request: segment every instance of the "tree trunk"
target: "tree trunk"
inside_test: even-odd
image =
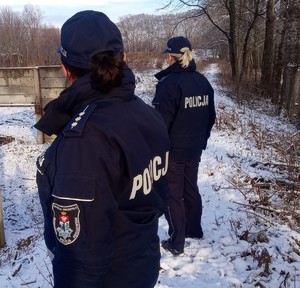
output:
[[[273,70],[272,83],[271,93],[272,97],[272,103],[278,106],[278,111],[282,110],[280,106],[281,92],[281,85],[283,72],[284,60],[284,47],[286,39],[287,25],[287,15],[286,10],[287,4],[287,0],[281,0],[280,6],[279,19],[277,22],[277,35],[279,35],[275,38],[280,40],[276,41],[275,50],[275,61]]]
[[[237,74],[237,66],[236,41],[236,30],[235,32],[236,24],[236,17],[235,4],[235,0],[230,0],[229,3],[229,19],[230,23],[229,24],[230,28],[229,29],[229,41],[228,39],[229,45],[229,55],[231,67],[232,75],[233,78],[235,78]]]
[[[299,119],[300,111],[300,107],[299,103],[300,97],[300,0],[295,0],[293,12],[293,16],[294,22],[293,30],[291,34],[295,37],[294,40],[294,45],[295,45],[294,49],[293,60],[292,64],[294,68],[295,73],[294,78],[294,85],[292,91],[290,104],[289,102],[288,109],[289,113],[293,118],[297,116],[298,123],[300,123],[300,117]]]
[[[287,26],[287,33],[285,49],[285,54],[286,56],[284,66],[283,76],[281,102],[280,100],[281,107],[284,107],[289,117],[293,115],[295,110],[295,106],[298,106],[296,102],[297,95],[298,91],[295,91],[296,80],[298,79],[297,75],[300,65],[300,45],[299,41],[300,27],[300,0],[293,0],[295,1],[290,1],[287,12],[288,17]]]
[[[274,48],[274,44],[275,22],[275,0],[267,0],[266,13],[266,22],[264,48],[262,65],[261,78],[261,83],[260,85],[264,96],[269,97],[271,89],[272,81],[272,75]]]

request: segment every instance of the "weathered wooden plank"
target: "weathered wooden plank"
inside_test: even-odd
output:
[[[61,66],[51,66],[47,67],[39,67],[40,75],[41,78],[45,77],[50,78],[55,78],[60,77],[65,78],[64,74],[61,68]]]
[[[53,99],[58,97],[61,92],[62,92],[64,88],[53,88],[49,89],[41,89],[41,94],[43,99],[46,98]]]
[[[35,102],[35,94],[26,94],[28,95],[23,94],[15,95],[8,94],[4,95],[0,95],[0,103],[3,104],[22,104],[20,105],[29,104],[34,104]]]
[[[66,85],[66,78],[64,77],[55,77],[51,78],[47,77],[43,77],[45,78],[41,78],[40,81],[41,88],[60,88],[60,89],[65,87]]]
[[[5,104],[0,103],[0,107],[33,107],[36,105],[33,103],[26,103],[22,104],[18,103],[17,104],[13,103],[9,103]]]
[[[34,81],[33,77],[28,77],[14,78],[11,77],[7,78],[0,78],[0,90],[4,85],[4,87],[9,86],[32,86],[34,85]]]
[[[0,96],[3,95],[14,95],[25,94],[23,95],[30,94],[34,94],[35,92],[34,85],[30,86],[1,86],[0,89]]]
[[[62,90],[66,88],[66,78],[60,66],[50,66],[48,67],[15,68],[8,68],[0,69],[0,106],[21,105],[34,105],[36,113],[37,121],[41,116],[43,107],[52,100],[58,97]],[[37,138],[38,143],[50,142],[54,140],[55,136],[49,137],[39,132]]]
[[[42,108],[43,108],[51,101],[55,99],[56,98],[43,98],[42,101]]]
[[[0,78],[16,78],[14,79],[27,77],[32,78],[33,76],[33,69],[35,68],[1,68],[0,71]]]

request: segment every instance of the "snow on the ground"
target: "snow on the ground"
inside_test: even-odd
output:
[[[276,171],[269,171],[253,163],[262,163],[275,159],[280,160],[271,146],[262,149],[258,147],[257,136],[258,126],[262,131],[275,132],[296,133],[296,129],[278,118],[265,115],[246,108],[238,108],[234,102],[225,96],[214,81],[217,67],[214,63],[205,74],[214,86],[218,121],[212,132],[207,149],[203,153],[199,169],[198,183],[203,202],[203,221],[204,239],[200,240],[187,239],[184,254],[176,257],[161,249],[162,254],[160,275],[156,288],[183,287],[225,288],[276,287],[300,287],[300,235],[284,224],[279,224],[267,215],[263,216],[259,212],[248,209],[245,194],[233,184],[248,177],[262,177],[266,179],[272,177]],[[35,160],[48,144],[36,145],[36,132],[32,127],[35,122],[34,108],[0,108],[0,136],[11,136],[15,138],[13,142],[0,146],[0,189],[2,193],[5,233],[7,245],[0,252],[0,288],[38,287],[47,288],[52,286],[51,266],[42,237],[43,221],[35,180]],[[137,93],[149,105],[154,92],[156,82],[153,76],[154,70],[146,73],[137,73]],[[160,240],[168,238],[166,220],[161,217],[159,231]],[[241,236],[245,231],[249,232],[247,240],[241,240]],[[224,126],[224,121],[235,128],[230,130]],[[248,129],[248,133],[244,133],[243,129]]]

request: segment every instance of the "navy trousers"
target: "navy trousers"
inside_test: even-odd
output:
[[[168,179],[170,192],[170,196],[168,210],[165,214],[165,217],[168,222],[169,226],[168,232],[173,248],[179,251],[184,249],[185,237],[197,238],[201,238],[203,235],[201,224],[202,208],[202,201],[197,184],[199,160],[180,161],[170,158],[169,162]]]

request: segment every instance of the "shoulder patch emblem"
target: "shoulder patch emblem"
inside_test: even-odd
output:
[[[79,218],[80,210],[77,204],[72,205],[68,206],[62,206],[54,203],[52,204],[53,216],[53,225],[56,236],[59,242],[65,245],[68,245],[74,242],[78,237],[80,233],[80,223]]]

